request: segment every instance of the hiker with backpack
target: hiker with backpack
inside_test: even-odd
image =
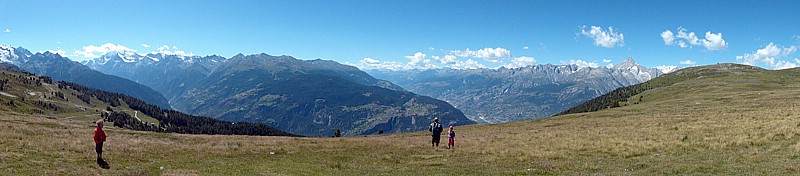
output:
[[[432,132],[432,147],[438,147],[438,145],[440,142],[441,134],[443,131],[442,125],[439,123],[439,119],[438,118],[434,118],[434,120],[431,124],[429,128],[429,131]]]

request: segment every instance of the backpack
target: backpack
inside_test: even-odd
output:
[[[430,131],[434,133],[435,134],[441,134],[441,133],[443,130],[442,125],[440,123],[434,122],[431,126],[429,130]]]

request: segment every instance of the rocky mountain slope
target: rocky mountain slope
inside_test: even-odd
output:
[[[377,79],[354,67],[324,60],[299,60],[289,56],[271,56],[266,54],[246,55],[239,54],[229,59],[213,56],[201,57],[124,54],[113,54],[85,62],[89,66],[104,72],[134,80],[146,85],[163,85],[167,84],[180,85],[162,89],[176,109],[188,113],[209,116],[232,121],[243,121],[263,123],[293,133],[314,136],[331,136],[336,129],[342,130],[345,135],[372,134],[382,131],[386,133],[425,130],[433,117],[440,117],[445,124],[461,125],[474,123],[449,104],[429,97],[415,95],[389,82]],[[176,74],[163,74],[166,72],[176,72]],[[190,72],[196,70],[191,74],[178,74]]]
[[[91,122],[103,118],[115,127],[144,131],[184,133],[193,134],[227,134],[250,135],[297,136],[262,124],[250,123],[233,123],[206,117],[194,116],[168,109],[164,109],[127,95],[99,90],[74,83],[62,81],[55,81],[51,78],[46,76],[38,76],[22,71],[15,66],[8,63],[0,63],[0,111],[24,114],[64,117],[68,119],[79,119]]]

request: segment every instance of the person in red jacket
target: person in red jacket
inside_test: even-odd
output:
[[[99,161],[103,160],[102,157],[102,152],[103,144],[106,140],[106,135],[104,131],[103,130],[104,122],[101,118],[101,120],[96,121],[97,128],[94,129],[94,140],[96,144],[95,148],[97,155],[98,162]]]

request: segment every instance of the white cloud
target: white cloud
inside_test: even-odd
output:
[[[669,30],[667,30],[661,33],[661,37],[665,44],[666,45],[670,45],[674,44],[674,42],[675,38],[673,33]]]
[[[83,47],[83,50],[75,50],[71,56],[81,56],[88,59],[93,59],[110,52],[114,52],[126,54],[132,54],[136,52],[136,50],[134,50],[122,45],[118,45],[111,43],[107,43],[99,46],[90,45],[86,46]]]
[[[798,64],[787,61],[786,61],[778,60],[773,67],[775,69],[785,69],[798,67]]]
[[[431,51],[434,51],[436,49],[433,47],[429,47],[430,52]]]
[[[613,61],[611,60],[607,59],[603,59],[602,62],[605,63],[609,63]]]
[[[612,48],[615,46],[620,46],[620,47],[624,46],[624,35],[620,33],[615,33],[613,27],[608,27],[608,32],[604,31],[602,27],[596,26],[591,26],[589,31],[586,31],[585,28],[587,26],[583,26],[581,30],[581,34],[591,38],[595,40],[594,45],[608,48]]]
[[[575,65],[581,68],[589,67],[594,68],[600,67],[599,66],[599,64],[595,62],[591,62],[580,60],[570,60],[568,61],[562,61],[561,60],[562,64],[566,64]]]
[[[363,58],[360,62],[368,64],[375,64],[380,63],[380,61],[375,59],[369,58]]]
[[[451,65],[450,67],[456,69],[476,69],[485,68],[487,67],[471,59],[469,59],[465,61],[460,61],[456,63]]]
[[[741,56],[736,56],[736,60],[744,64],[751,65],[755,65],[759,63],[765,63],[769,68],[776,69],[781,69],[797,67],[798,65],[794,63],[786,61],[778,60],[780,56],[787,56],[797,51],[797,46],[785,47],[781,47],[773,43],[769,43],[768,45],[763,48],[759,49],[752,53],[746,53]]]
[[[528,46],[524,46],[523,48],[524,50],[528,50],[530,48]]]
[[[692,65],[696,64],[696,62],[691,60],[683,60],[678,63],[682,64],[687,65]]]
[[[512,57],[510,51],[504,48],[498,48],[486,48],[475,51],[471,50],[468,47],[465,51],[458,50],[454,50],[449,52],[450,55],[461,57],[471,57],[484,59],[486,61],[494,63],[500,63],[504,59]]]
[[[791,37],[793,38],[792,39],[800,41],[800,35],[795,35]]]
[[[9,33],[12,31],[8,28],[7,27],[4,31],[4,32]]]
[[[162,45],[161,47],[157,48],[157,52],[151,52],[151,54],[164,53],[162,54],[169,55],[188,56],[194,56],[194,54],[190,52],[188,53],[182,50],[178,49],[178,47],[174,46],[171,47],[167,45]]]
[[[376,59],[370,58],[363,58],[363,59],[358,62],[360,63],[354,64],[350,64],[363,69],[378,69],[397,70],[402,70],[407,69],[405,64],[397,62],[394,62],[380,61]]]
[[[416,67],[425,67],[428,65],[430,65],[430,60],[425,58],[428,56],[427,55],[421,52],[418,52],[411,56],[404,56],[404,58],[409,59],[408,65]]]
[[[723,50],[727,48],[727,43],[722,37],[722,33],[718,33],[716,34],[712,33],[709,31],[710,32],[706,32],[705,36],[706,40],[702,40],[703,45],[705,46],[707,50]]]
[[[677,29],[679,30],[676,37],[684,40],[689,43],[687,44],[694,45],[699,45],[701,44],[700,40],[694,32],[688,32],[688,30],[684,28],[680,27]],[[684,44],[684,41],[679,41],[681,44],[682,42],[681,47],[684,48],[687,46],[685,42]]]
[[[536,59],[532,57],[523,56],[521,57],[516,57],[511,60],[511,63],[502,66],[509,68],[516,68],[523,67],[535,64],[536,63]]]
[[[459,61],[457,57],[453,55],[445,55],[444,57],[432,56],[433,58],[437,60],[442,64],[454,64],[458,62]]]
[[[705,39],[700,39],[694,32],[690,32],[686,29],[680,26],[676,35],[672,31],[668,30],[661,33],[660,35],[665,44],[669,46],[670,45],[677,44],[679,47],[684,48],[695,46],[703,45],[707,50],[723,50],[727,48],[728,44],[723,38],[721,32],[716,34],[709,31],[705,33]]]
[[[144,44],[142,44],[142,47],[146,48],[150,48],[150,45]]]

